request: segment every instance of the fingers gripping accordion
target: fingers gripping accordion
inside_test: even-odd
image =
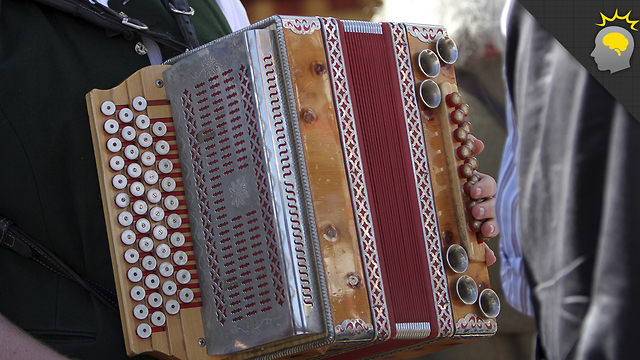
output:
[[[181,359],[312,357],[361,358],[373,356],[412,357],[495,333],[499,302],[489,285],[482,242],[469,226],[472,219],[464,209],[469,200],[464,190],[476,181],[470,123],[464,120],[469,110],[458,95],[453,67],[458,51],[441,26],[343,21],[330,18],[274,17],[180,56],[167,65],[146,67],[112,90],[93,90],[87,97],[127,350],[132,354],[144,353]]]

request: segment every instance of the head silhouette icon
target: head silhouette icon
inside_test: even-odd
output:
[[[613,73],[630,67],[630,58],[633,52],[634,46],[634,40],[630,32],[621,27],[615,26],[608,26],[603,29],[597,34],[595,42],[595,47],[591,55],[597,64],[600,71],[604,71],[608,70]]]

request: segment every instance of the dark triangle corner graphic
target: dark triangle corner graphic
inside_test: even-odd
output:
[[[549,33],[573,55],[575,59],[615,97],[636,119],[640,119],[640,22],[634,24],[634,20],[640,20],[640,2],[627,0],[614,1],[594,0],[575,1],[571,0],[520,0],[519,3],[532,14]],[[624,64],[624,56],[632,52],[628,65]],[[607,36],[611,32],[620,33]],[[632,39],[626,41],[621,36]]]

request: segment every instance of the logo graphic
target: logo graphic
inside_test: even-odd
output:
[[[608,70],[612,73],[629,68],[630,66],[630,59],[634,49],[634,39],[629,31],[619,26],[607,26],[598,33],[595,40],[595,47],[591,55],[597,64],[600,71],[604,71]],[[630,10],[626,15],[622,17],[618,15],[617,8],[615,14],[611,19],[601,13],[602,20],[602,24],[595,24],[598,26],[605,26],[607,20],[611,22],[617,19],[624,20],[629,24],[631,30],[638,31],[635,26],[640,20],[629,20]]]

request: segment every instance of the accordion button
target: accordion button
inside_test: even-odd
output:
[[[133,222],[133,216],[130,212],[126,211],[124,211],[118,214],[118,222],[119,222],[121,226],[126,227],[130,226]]]
[[[141,176],[142,174],[142,169],[140,165],[136,163],[131,163],[127,168],[127,174],[132,178],[137,178]]]
[[[119,190],[121,190],[125,188],[127,184],[127,180],[125,176],[121,174],[118,174],[113,177],[112,182],[113,187]]]
[[[446,96],[446,102],[448,106],[458,108],[462,103],[462,99],[461,95],[457,92],[452,92],[452,93]]]
[[[461,105],[460,103],[459,109],[463,112],[465,116],[469,116],[470,112],[470,108],[468,104],[466,103],[462,103]]]
[[[150,151],[146,151],[142,154],[141,158],[141,162],[146,166],[151,166],[155,163],[156,159],[155,155],[151,152]]]
[[[153,133],[158,137],[160,137],[164,136],[167,132],[167,126],[162,122],[157,122],[153,125],[152,129]]]
[[[115,153],[116,153],[120,151],[122,147],[122,145],[121,141],[117,138],[110,138],[107,142],[107,148],[110,152]]]
[[[180,307],[179,303],[175,300],[172,299],[172,300],[167,301],[167,303],[165,307],[166,312],[171,315],[175,315],[179,313],[180,309]]]
[[[127,145],[124,152],[125,157],[129,159],[130,160],[134,160],[138,157],[139,153],[139,149],[135,146],[133,145]]]
[[[138,96],[134,98],[132,102],[132,106],[136,111],[140,112],[145,110],[147,106],[147,102],[145,98],[141,96]]]
[[[136,135],[136,130],[131,126],[126,126],[122,129],[121,134],[123,140],[128,141],[133,141],[135,138],[137,134]]]
[[[177,285],[172,281],[165,281],[162,286],[162,290],[164,294],[168,296],[174,296],[177,290]]]
[[[139,129],[143,130],[147,129],[150,125],[150,120],[148,116],[146,115],[140,115],[136,117],[136,125]]]
[[[153,248],[154,244],[152,239],[148,237],[144,237],[139,241],[138,246],[141,252],[149,252],[153,250]]]
[[[127,275],[129,280],[134,283],[140,282],[142,278],[142,270],[136,267],[133,267],[128,270]]]
[[[147,170],[144,175],[144,179],[147,184],[150,185],[155,185],[158,181],[158,175],[156,171],[154,170]]]
[[[143,133],[141,133],[138,137],[138,144],[143,147],[146,148],[150,147],[152,145],[153,141],[153,140],[150,134],[145,132]]]
[[[168,258],[170,256],[171,252],[170,247],[167,245],[165,244],[161,244],[156,247],[156,254],[159,258],[164,259]]]
[[[130,245],[134,244],[136,240],[136,236],[134,232],[131,230],[126,230],[121,233],[121,241],[126,245]]]
[[[182,224],[182,219],[179,215],[175,214],[170,214],[167,218],[167,224],[170,228],[175,229],[179,228]]]
[[[153,325],[158,327],[163,326],[166,322],[166,316],[160,311],[155,311],[151,316],[151,321]]]
[[[116,203],[120,208],[124,208],[128,206],[130,202],[129,196],[125,193],[120,193],[116,195],[115,200]]]
[[[106,101],[101,104],[101,111],[104,115],[109,116],[114,115],[116,111],[116,107],[114,103],[111,101]]]
[[[145,285],[150,289],[156,289],[160,286],[160,281],[159,277],[155,274],[150,274],[145,277]],[[159,307],[151,305],[151,301],[149,301],[149,304],[154,307]],[[153,293],[156,294],[158,293]]]
[[[456,109],[451,113],[450,118],[453,123],[458,124],[462,123],[465,119],[465,116],[462,110],[458,109]]]
[[[149,305],[150,306],[154,308],[160,308],[158,307],[162,306],[163,300],[162,296],[159,293],[156,292],[152,293],[147,297],[147,301]]]
[[[472,132],[472,126],[470,122],[468,121],[463,121],[459,126],[465,130],[468,134],[471,134]]]
[[[461,245],[457,244],[452,244],[447,250],[446,259],[449,266],[455,273],[462,273],[466,271],[468,267],[469,263],[468,255],[465,249]]]
[[[180,300],[184,303],[189,303],[193,301],[194,297],[193,291],[189,288],[184,288],[180,290],[179,296]]]
[[[118,156],[113,156],[110,160],[109,164],[113,171],[119,171],[123,169],[125,164],[124,160],[122,157]]]
[[[158,240],[163,240],[167,238],[168,234],[168,230],[162,225],[158,225],[154,227],[153,232],[153,236]]]
[[[469,148],[472,153],[474,152],[476,147],[475,146],[475,141],[471,139],[468,139],[463,142],[463,145]]]
[[[170,147],[167,141],[163,140],[161,140],[157,142],[155,148],[156,152],[160,155],[166,155],[170,151]]]
[[[174,253],[173,258],[174,263],[178,266],[182,266],[186,265],[188,261],[188,257],[186,253],[183,251],[178,251]]]
[[[138,215],[143,215],[147,212],[148,206],[146,202],[142,200],[138,200],[134,202],[133,207],[133,211]]]
[[[437,55],[431,49],[426,49],[421,51],[418,57],[418,64],[422,72],[425,76],[433,78],[439,74],[440,70],[440,62]]]
[[[469,229],[473,232],[476,233],[480,232],[481,228],[483,224],[483,221],[479,220],[471,220],[468,225],[469,225]]]
[[[118,114],[118,117],[122,122],[127,123],[131,122],[133,119],[133,112],[128,108],[124,108],[120,110]]]
[[[474,169],[468,164],[464,164],[459,167],[459,176],[462,178],[468,178],[472,176],[474,171]]]
[[[134,315],[137,319],[142,320],[146,319],[148,315],[148,309],[145,305],[141,304],[139,304],[133,309]],[[140,325],[145,325],[149,326],[146,324],[142,324]],[[150,333],[150,328],[149,331]]]
[[[173,169],[173,163],[168,159],[163,159],[158,162],[158,170],[163,173],[166,174],[170,173]]]
[[[424,81],[420,85],[419,90],[419,94],[422,101],[428,108],[437,108],[440,104],[442,100],[442,96],[441,91],[438,85],[433,80],[429,79]]]
[[[131,288],[130,293],[131,298],[135,301],[142,301],[145,297],[146,293],[143,287],[138,285]]]
[[[147,199],[150,203],[155,204],[159,203],[161,201],[162,197],[161,191],[155,188],[151,188],[147,193]],[[164,216],[164,212],[163,210],[161,219],[157,220],[153,219],[156,221],[160,221]]]
[[[167,210],[172,211],[177,209],[179,205],[179,201],[178,200],[175,196],[171,195],[169,196],[167,196],[164,201],[164,204],[167,209]]]
[[[136,263],[139,259],[139,252],[134,249],[129,249],[127,250],[126,250],[124,255],[125,261],[126,261],[131,264],[132,264]]]
[[[157,264],[157,260],[152,255],[148,255],[143,258],[142,263],[143,268],[148,271],[152,271],[156,268]]]
[[[454,139],[458,142],[463,142],[467,140],[468,138],[468,132],[462,127],[460,127],[454,130]]]
[[[458,51],[457,46],[453,40],[447,36],[442,37],[438,38],[436,45],[437,52],[442,61],[447,64],[451,64],[455,63],[458,57]]]
[[[184,235],[181,233],[177,232],[172,234],[170,240],[171,244],[175,247],[180,247],[184,245],[186,240]]]
[[[478,288],[476,282],[471,277],[467,275],[463,275],[457,280],[456,285],[456,291],[460,299],[464,304],[468,305],[472,305],[477,301],[478,295]]]
[[[465,164],[469,164],[473,170],[477,170],[479,165],[476,157],[469,157],[465,162]]]
[[[167,278],[173,275],[174,271],[174,268],[172,264],[168,262],[164,262],[160,264],[159,269],[160,275],[166,278]]]
[[[176,274],[176,281],[179,283],[184,285],[185,284],[189,283],[191,280],[191,274],[185,269],[180,269]],[[182,289],[181,292],[182,294]]]
[[[457,155],[458,159],[463,160],[464,160],[468,159],[471,155],[471,150],[467,147],[463,145],[463,146],[458,147],[457,151]]]
[[[145,189],[144,185],[140,182],[136,181],[130,185],[130,191],[131,195],[135,197],[139,197],[143,195],[145,190]]]
[[[152,332],[151,326],[145,323],[142,323],[137,327],[136,332],[137,334],[140,338],[145,339],[149,338],[151,336]]]
[[[150,221],[145,218],[141,218],[143,219],[138,219],[136,222],[136,230],[140,233],[146,233],[150,231],[151,230]]]
[[[170,192],[174,191],[176,187],[176,183],[174,179],[169,177],[167,177],[163,179],[161,185],[162,189],[166,192]]]
[[[105,132],[112,135],[117,133],[119,129],[119,126],[117,121],[113,119],[107,119],[104,124],[104,128]]]

